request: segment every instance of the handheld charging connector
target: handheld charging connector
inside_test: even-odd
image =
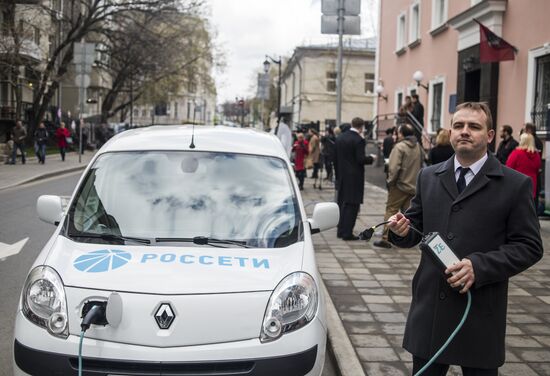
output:
[[[443,275],[446,277],[445,270],[454,264],[461,261],[449,245],[444,240],[442,236],[437,232],[432,232],[425,235],[410,224],[408,228],[422,236],[422,240],[419,246],[422,251],[429,255],[440,268]],[[467,304],[462,319],[455,329],[450,335],[446,341],[439,349],[419,371],[413,375],[418,376],[424,373],[435,361],[448,346],[463,326],[469,313],[471,306],[471,293],[467,290]],[[364,240],[370,240],[376,228],[390,222],[386,221],[371,227],[362,232],[360,237]]]

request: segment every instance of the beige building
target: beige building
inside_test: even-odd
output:
[[[439,128],[448,127],[456,104],[466,101],[486,101],[490,105],[496,125],[511,124],[516,140],[525,122],[533,122],[536,126],[540,137],[545,139],[547,128],[547,107],[550,102],[550,24],[547,19],[550,12],[550,0],[381,0],[379,11],[379,34],[377,62],[377,85],[380,92],[377,114],[389,114],[397,112],[406,94],[418,93],[425,108],[424,125],[427,132],[433,135]],[[518,49],[514,60],[488,63],[480,63],[480,27],[473,19],[477,20]]]
[[[336,126],[336,82],[337,48],[336,44],[327,46],[315,46],[297,47],[287,64],[282,76],[281,105],[292,108],[293,124],[300,124],[319,121],[321,130],[328,126]],[[343,53],[342,80],[342,122],[351,122],[352,118],[359,116],[370,121],[374,116],[374,104],[377,98],[374,93],[375,81],[375,39],[351,39],[346,41]]]

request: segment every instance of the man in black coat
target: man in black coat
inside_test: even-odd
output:
[[[518,142],[513,138],[513,128],[509,125],[502,125],[500,132],[500,136],[502,140],[499,145],[496,154],[496,158],[505,166],[507,161],[508,157],[514,149],[518,146]]]
[[[445,375],[450,364],[461,365],[464,375],[479,375],[496,376],[505,359],[505,340],[508,282],[509,278],[525,270],[541,259],[543,251],[539,225],[532,198],[531,179],[500,164],[498,160],[487,151],[487,145],[495,138],[490,110],[486,104],[468,102],[458,106],[452,120],[450,134],[455,156],[446,162],[423,169],[418,176],[416,194],[404,215],[399,213],[390,218],[390,241],[401,247],[413,247],[421,241],[421,237],[409,229],[409,223],[424,233],[439,232],[461,261],[446,269],[444,278],[440,267],[424,253],[412,282],[412,300],[406,326],[403,345],[413,356],[413,372],[417,372],[444,343],[460,321],[466,306],[466,291],[472,293],[472,307],[463,327],[449,345],[423,375]]]
[[[364,185],[364,165],[371,164],[374,160],[372,156],[366,156],[365,150],[366,144],[365,140],[362,135],[364,125],[364,121],[360,118],[353,118],[350,130],[342,133],[336,140],[335,166],[336,172],[336,178],[337,200],[340,210],[340,218],[337,230],[337,236],[345,240],[358,240],[359,238],[353,234],[353,230],[359,210],[360,205],[363,201]]]

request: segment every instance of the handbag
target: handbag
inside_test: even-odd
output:
[[[73,140],[71,136],[68,136],[66,137],[65,138],[67,144],[72,144],[73,142]]]

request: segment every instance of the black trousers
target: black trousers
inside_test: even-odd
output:
[[[295,171],[296,178],[298,179],[298,182],[300,190],[302,190],[303,189],[304,181],[306,175],[306,171],[304,170],[298,170],[300,171]]]
[[[345,238],[353,236],[353,229],[355,225],[360,206],[360,204],[342,203],[339,202],[340,212],[340,218],[337,229],[337,236],[341,238]]]
[[[498,369],[481,369],[477,368],[461,367],[464,376],[498,376]],[[449,368],[449,365],[434,363],[427,369],[426,369],[422,376],[445,376]],[[428,361],[424,359],[413,356],[413,375],[421,369]]]

